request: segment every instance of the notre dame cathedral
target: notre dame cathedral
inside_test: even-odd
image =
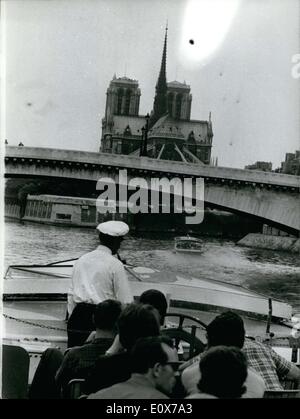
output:
[[[107,94],[105,116],[102,120],[101,152],[142,156],[147,156],[153,158],[197,163],[198,164],[210,164],[213,133],[211,120],[209,116],[209,121],[195,120],[190,119],[192,99],[189,85],[177,81],[167,82],[166,75],[167,43],[167,27],[166,30],[160,71],[156,85],[153,109],[150,115],[139,115],[139,107],[141,92],[137,81],[127,77],[113,78],[107,90]]]

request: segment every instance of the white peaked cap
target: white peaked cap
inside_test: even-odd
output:
[[[129,231],[129,226],[125,223],[121,221],[108,221],[99,224],[96,229],[103,234],[104,234],[116,237],[126,235]]]

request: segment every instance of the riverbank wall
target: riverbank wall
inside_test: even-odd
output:
[[[58,226],[73,227],[87,227],[92,228],[96,227],[98,223],[112,219],[124,221],[129,224],[131,231],[138,233],[157,233],[196,234],[202,236],[218,237],[235,239],[239,239],[249,233],[262,232],[262,224],[249,218],[223,211],[207,208],[204,211],[204,218],[202,222],[198,224],[186,224],[186,214],[175,213],[167,214],[161,213],[157,214],[151,213],[143,214],[119,213],[116,208],[114,213],[99,214],[97,210],[95,199],[63,196],[47,195],[28,195],[23,207],[16,198],[5,197],[5,215],[7,219],[14,219],[23,222],[31,222]]]
[[[295,237],[290,237],[269,235],[265,234],[255,233],[250,233],[236,243],[240,246],[250,247],[273,250],[287,251],[292,253],[296,253],[300,254],[300,239]]]

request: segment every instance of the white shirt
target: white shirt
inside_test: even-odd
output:
[[[130,288],[128,279],[122,262],[112,255],[111,250],[105,246],[99,245],[95,250],[84,255],[77,260],[74,265],[70,288],[68,294],[68,313],[71,314],[76,304],[83,302],[93,304],[97,304],[107,299],[113,299],[125,304],[133,301],[133,297]]]

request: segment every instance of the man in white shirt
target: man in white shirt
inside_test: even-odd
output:
[[[68,347],[82,345],[93,329],[93,314],[95,306],[102,301],[109,299],[114,299],[119,301],[124,304],[132,302],[133,298],[126,273],[122,262],[115,257],[119,249],[124,236],[128,233],[129,228],[126,223],[119,221],[108,221],[98,225],[100,245],[95,250],[80,257],[74,265],[70,288],[68,294],[68,312],[69,316],[68,325]]]

